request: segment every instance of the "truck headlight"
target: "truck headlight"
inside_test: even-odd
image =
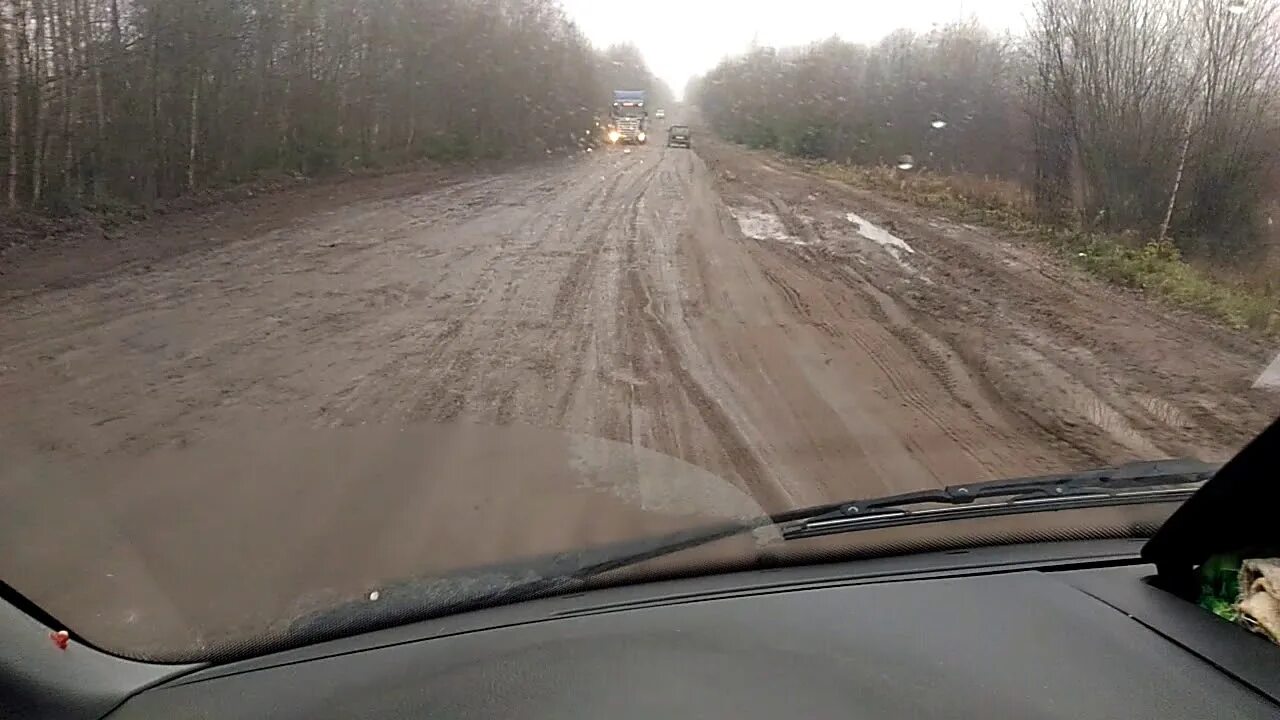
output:
[[[608,134],[608,139],[610,143],[616,143],[621,136],[619,132],[615,130],[611,130]]]
[[[646,139],[646,134],[642,132],[638,134],[638,140],[643,143]]]

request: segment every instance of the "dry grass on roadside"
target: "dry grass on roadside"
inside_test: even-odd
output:
[[[1070,261],[1097,276],[1121,286],[1137,289],[1177,306],[1187,308],[1238,329],[1249,329],[1266,335],[1280,337],[1280,288],[1271,282],[1222,268],[1209,268],[1187,261],[1170,242],[1156,243],[1132,235],[1091,233],[1048,226],[1035,221],[1029,198],[1013,183],[969,176],[949,176],[925,172],[904,173],[891,168],[847,166],[828,164],[817,167],[818,175],[873,191],[922,207],[935,210],[952,219],[990,227],[1045,241]]]
[[[942,211],[954,219],[1021,231],[1034,229],[1031,204],[1025,193],[1016,184],[1006,181],[967,175],[945,175],[923,171],[902,172],[890,167],[872,167],[825,164],[818,166],[819,174],[846,183],[875,190],[914,204]]]

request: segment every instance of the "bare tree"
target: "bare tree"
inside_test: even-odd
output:
[[[6,95],[5,99],[7,108],[7,153],[8,159],[6,196],[8,207],[15,208],[18,202],[19,146],[19,85],[20,63],[18,38],[21,31],[18,22],[19,15],[18,10],[20,0],[12,0],[8,3],[0,1],[0,46],[3,51],[4,86]]]
[[[586,142],[594,117],[606,109],[614,64],[587,42],[553,0],[0,0],[5,10],[1,104],[5,120],[6,193],[13,205],[45,208],[76,203],[83,193],[94,203],[113,198],[148,203],[209,186],[246,180],[264,173],[306,174],[432,158],[447,160],[481,156],[530,155]],[[628,82],[640,82],[660,96],[666,93],[634,51],[627,59]]]
[[[939,171],[998,176],[1023,183],[1046,219],[1173,237],[1183,249],[1229,255],[1252,245],[1264,224],[1260,209],[1276,188],[1280,110],[1280,0],[1228,4],[1218,0],[1038,0],[1024,38],[996,36],[971,23],[957,23],[922,35],[899,30],[870,47],[832,39],[804,48],[757,48],[725,61],[689,87],[715,129],[734,141],[844,162],[885,163],[911,153],[917,166]]]
[[[933,169],[1011,175],[1023,172],[1022,144],[1012,141],[1020,107],[1010,40],[989,33],[972,23],[958,23],[921,36],[900,30],[870,48],[832,38],[806,48],[777,50],[762,47],[720,65],[690,88],[710,119],[724,134],[748,144],[775,147],[804,156],[865,163],[886,163],[908,152]]]

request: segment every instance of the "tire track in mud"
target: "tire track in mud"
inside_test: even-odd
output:
[[[523,255],[522,249],[511,247],[518,231],[515,219],[508,219],[491,232],[472,239],[469,244],[438,252],[427,246],[426,252],[442,263],[432,271],[437,279],[424,298],[442,298],[451,311],[442,312],[430,306],[428,315],[445,315],[444,319],[413,318],[396,335],[411,347],[394,355],[374,372],[366,373],[360,382],[340,390],[333,400],[330,424],[352,423],[375,412],[395,411],[405,420],[451,421],[477,408],[492,408],[505,414],[510,412],[510,399],[503,400],[489,390],[473,393],[466,382],[482,359],[475,346],[466,346],[466,335],[477,323],[492,297],[499,303],[510,303],[517,288],[510,281],[500,287],[503,264]],[[456,211],[451,216],[456,224],[443,227],[428,223],[421,224],[419,235],[407,237],[403,243],[418,257],[425,242],[437,242],[440,235],[465,237],[471,224],[483,223],[496,212],[504,213],[540,202],[557,184],[546,180],[528,188],[510,187],[523,175],[492,178],[449,190],[447,197]],[[446,287],[454,278],[471,278],[466,286],[437,295],[435,290]],[[396,388],[391,406],[378,409],[388,395],[388,385]],[[372,398],[375,407],[361,407],[362,398]]]
[[[793,312],[806,324],[817,329],[830,338],[837,339],[845,336],[830,322],[820,319],[813,313],[809,304],[795,288],[781,279],[777,273],[761,263],[760,270],[764,277],[777,289]]]
[[[1008,403],[1054,438],[1070,444],[1088,461],[1116,457],[1116,447],[1162,447],[1167,452],[1211,458],[1233,450],[1267,423],[1258,413],[1259,401],[1268,399],[1248,391],[1248,356],[1263,357],[1267,351],[1243,334],[1229,332],[1183,312],[1169,310],[1134,293],[1113,288],[1044,257],[973,226],[944,220],[918,218],[897,203],[860,190],[838,186],[907,226],[928,244],[923,246],[952,293],[968,291],[966,324],[1006,333],[1008,344],[1034,351],[1108,408],[1101,415],[1084,404],[1037,408],[1037,387],[1005,387]],[[985,358],[972,350],[956,346],[977,369]],[[1035,327],[1038,340],[1030,341],[1016,330]],[[1110,448],[1097,445],[1101,436],[1114,438]],[[1082,422],[1095,427],[1102,435],[1085,433]],[[1106,418],[1115,413],[1125,418],[1122,424]],[[946,243],[930,237],[945,232]],[[1176,414],[1158,408],[1173,406]],[[946,317],[944,299],[938,307]]]
[[[999,459],[1004,460],[1017,456],[1030,456],[1034,451],[1022,436],[1009,432],[987,416],[987,410],[1001,413],[1006,421],[1014,421],[1017,417],[1004,411],[1004,400],[980,373],[973,373],[956,350],[933,335],[924,326],[928,319],[910,312],[869,279],[866,274],[847,264],[833,262],[805,251],[802,261],[815,275],[840,284],[856,293],[863,300],[863,307],[879,328],[888,331],[965,413],[948,418],[934,413],[928,403],[920,409],[944,432],[988,472],[995,472],[997,467],[979,457],[981,447],[967,436],[976,424],[988,438],[1000,438],[1000,445],[988,448],[998,451]],[[956,428],[967,429],[963,435]]]
[[[865,319],[842,317],[838,331],[832,323],[821,321],[820,326],[833,337],[850,340],[871,361],[893,390],[893,397],[914,413],[930,422],[941,434],[949,439],[988,475],[994,475],[1000,466],[988,460],[980,443],[970,438],[967,431],[976,415],[967,412],[962,415],[937,409],[937,404],[925,387],[929,381],[918,377],[914,370],[923,369],[933,381],[963,409],[971,408],[976,398],[962,396],[952,368],[938,361],[938,356],[927,351],[927,345],[915,330],[903,327],[900,320],[894,320],[885,306],[886,297],[849,268],[842,269],[852,277],[846,277],[842,285],[855,291],[863,300],[859,308]],[[885,331],[910,355],[905,358],[894,345],[882,337]],[[984,432],[998,437],[1001,433],[989,424],[983,423]]]
[[[582,239],[585,250],[580,247],[574,251],[577,255],[557,290],[552,308],[552,317],[560,317],[567,314],[570,309],[581,305],[584,288],[588,283],[599,257],[605,246],[603,242],[592,242],[594,236],[591,229],[607,225],[609,216],[602,211],[617,195],[620,187],[629,175],[622,173],[613,174],[603,192],[593,194],[580,211],[571,215],[577,220],[564,231],[568,239]]]
[[[569,356],[579,360],[568,367],[566,382],[556,401],[554,415],[557,424],[563,424],[582,387],[587,368],[586,357],[598,330],[588,301],[601,272],[600,263],[602,256],[615,249],[610,241],[611,231],[627,211],[627,204],[617,198],[624,198],[636,187],[643,189],[656,169],[654,164],[638,172],[615,172],[605,192],[594,196],[577,216],[579,220],[571,234],[578,237],[587,248],[575,262],[560,286],[555,305],[559,312],[567,317],[577,317],[574,327],[576,334],[570,345]],[[630,441],[630,430],[613,421],[606,421],[603,437],[620,441]],[[612,382],[608,376],[598,376],[599,381]],[[623,208],[610,208],[618,202],[623,202]],[[623,163],[616,163],[610,168],[616,168]]]
[[[515,213],[498,235],[478,271],[462,272],[475,278],[459,297],[460,311],[451,315],[442,330],[426,343],[424,351],[405,360],[423,369],[412,389],[414,397],[402,403],[409,419],[422,418],[444,422],[466,417],[471,420],[502,422],[539,419],[519,410],[517,401],[530,379],[513,376],[511,357],[492,348],[497,337],[524,340],[546,335],[550,344],[572,327],[575,309],[583,305],[585,289],[600,254],[600,243],[592,243],[593,227],[628,179],[627,173],[615,174],[601,191],[583,180],[584,169],[572,167],[560,179],[543,183],[539,187],[560,188],[560,193],[544,198],[545,193],[528,195],[521,201],[511,201],[510,194],[500,185],[478,202],[498,202]],[[562,274],[549,312],[536,322],[520,309],[517,295],[529,293],[532,284],[542,283],[558,258],[574,258]],[[528,356],[524,360],[549,391],[555,383],[559,367]]]
[[[1025,443],[990,424],[976,412],[972,412],[975,402],[981,402],[982,398],[961,391],[961,384],[955,367],[944,360],[940,351],[930,346],[928,337],[911,326],[904,325],[902,319],[892,317],[889,307],[892,302],[885,294],[848,268],[844,268],[845,273],[858,277],[862,287],[856,288],[867,301],[865,307],[877,330],[886,330],[908,352],[915,363],[901,361],[892,345],[855,331],[853,337],[899,393],[898,397],[931,422],[989,475],[995,476],[1011,457],[1024,453]],[[945,413],[937,410],[920,383],[898,368],[909,368],[913,365],[924,369],[946,394],[954,400],[956,409],[967,411]],[[972,438],[975,421],[989,441],[982,443]],[[1001,444],[993,448],[989,438],[1001,438]],[[973,391],[975,387],[972,382],[965,382],[966,389]],[[994,452],[997,462],[987,459]]]
[[[649,375],[668,374],[675,381],[688,405],[692,407],[721,450],[744,490],[752,494],[764,508],[779,510],[790,506],[789,500],[773,480],[750,442],[739,431],[732,418],[689,369],[687,359],[674,337],[649,285],[673,295],[670,302],[680,304],[679,287],[659,287],[655,282],[660,275],[651,264],[660,261],[652,250],[658,238],[652,238],[644,255],[649,262],[642,263],[638,246],[641,236],[640,214],[647,196],[652,192],[662,195],[661,186],[650,181],[657,170],[668,163],[660,161],[646,176],[646,185],[627,205],[625,211],[625,232],[623,236],[625,269],[620,278],[622,284],[619,293],[629,329],[626,335],[634,344],[628,353],[637,372],[644,353],[637,351],[649,341],[656,348],[660,364]],[[662,387],[655,376],[648,384],[654,394],[648,406],[659,412],[670,405],[671,398],[661,397]],[[658,427],[670,430],[671,423],[654,423]],[[673,438],[672,445],[678,447],[678,441]],[[670,233],[666,233],[666,242],[671,240]],[[672,208],[666,207],[664,211],[671,214]]]
[[[682,357],[664,324],[652,310],[652,301],[637,274],[628,274],[628,281],[633,307],[639,307],[639,315],[643,321],[649,337],[653,339],[661,353],[666,365],[684,394],[718,442],[744,487],[767,509],[781,509],[789,506],[789,498],[779,492],[750,444],[737,430],[731,419],[723,412],[718,404],[684,366]]]
[[[948,348],[996,411],[1013,427],[1035,428],[1035,433],[1015,433],[1032,447],[1051,448],[1045,460],[1067,467],[1113,463],[1141,457],[1176,454],[1215,459],[1226,457],[1274,416],[1275,398],[1245,387],[1268,351],[1253,341],[1128,292],[1119,291],[1061,264],[1041,247],[978,228],[941,219],[873,193],[815,177],[787,165],[765,177],[749,169],[759,156],[716,148],[713,159],[731,170],[735,183],[767,185],[762,197],[782,197],[809,215],[832,218],[820,230],[836,232],[817,248],[834,254],[817,265],[843,266],[871,282],[912,317],[906,330],[916,327]],[[849,207],[909,240],[918,252],[911,262],[931,280],[923,284],[872,257],[879,249],[850,242],[839,219]],[[1070,388],[1057,395],[1059,382]],[[912,287],[899,299],[901,287]]]
[[[766,241],[752,241],[758,251],[778,260],[782,267],[801,268],[817,282],[804,283],[817,289],[820,297],[828,294],[822,287],[824,281],[854,292],[860,301],[854,315],[840,309],[849,298],[825,297],[826,314],[815,312],[809,301],[766,262],[758,262],[762,274],[782,295],[799,318],[835,341],[851,341],[870,359],[892,388],[896,398],[947,437],[986,474],[994,476],[1010,457],[1026,451],[1026,442],[989,422],[976,406],[984,403],[999,408],[998,396],[987,396],[964,368],[948,361],[937,340],[924,333],[890,298],[853,267],[839,263],[816,247],[784,246]],[[749,184],[750,191],[765,197],[791,233],[806,232],[809,241],[826,241],[774,194]],[[936,409],[936,403],[924,386],[930,381],[915,376],[911,369],[921,369],[954,401],[959,413]],[[879,336],[886,332],[910,355],[910,360]],[[975,422],[988,441],[983,443],[971,436]],[[1004,447],[995,448],[988,440],[1001,437]]]
[[[1046,273],[1041,267],[1018,271],[1024,264],[1019,258],[1001,258],[985,247],[972,255],[942,243],[927,247],[941,276],[964,287],[981,278],[983,293],[969,296],[967,324],[1001,334],[1010,356],[1021,353],[1037,361],[1023,364],[1026,372],[992,378],[992,384],[1001,384],[1007,407],[1013,408],[1047,435],[1081,455],[1081,463],[1103,464],[1124,458],[1185,454],[1204,455],[1196,450],[1212,446],[1215,435],[1220,443],[1224,433],[1195,426],[1172,427],[1147,410],[1147,404],[1136,396],[1156,397],[1179,384],[1175,377],[1157,363],[1136,375],[1105,366],[1100,359],[1122,348],[1100,339],[1099,327],[1080,323],[1079,318],[1113,319],[1137,313],[1148,317],[1139,324],[1143,336],[1153,336],[1152,326],[1174,327],[1144,308],[1136,311],[1122,303],[1108,303],[1105,311],[1099,311],[1096,298],[1083,293],[1062,275]],[[1091,402],[1044,403],[1040,395],[1044,388],[1062,381],[1076,388],[1074,395],[1091,397]],[[957,344],[957,349],[975,369],[988,365],[992,360]],[[1129,338],[1122,347],[1136,349],[1166,340]],[[1033,372],[1041,381],[1012,386],[1006,379]],[[1208,426],[1220,422],[1189,409],[1182,417],[1197,417]],[[1019,303],[1004,298],[1033,298]],[[1238,402],[1227,393],[1221,395],[1230,402]]]
[[[744,191],[764,199],[764,204],[776,212],[790,233],[812,230],[816,233],[811,246],[792,246],[763,240],[751,242],[750,247],[782,263],[772,270],[762,258],[760,264],[768,281],[776,287],[799,318],[837,341],[846,336],[852,338],[890,383],[889,387],[910,412],[928,421],[989,475],[1009,474],[1008,468],[1019,466],[1035,471],[1117,461],[1129,457],[1112,450],[1099,452],[1099,438],[1056,432],[1039,418],[1028,418],[1026,406],[1009,402],[962,347],[942,340],[949,335],[939,328],[929,331],[933,318],[920,316],[909,301],[905,307],[891,296],[896,293],[869,280],[873,267],[858,268],[851,257],[838,255],[842,236],[828,237],[826,233],[841,226],[809,222],[775,192],[755,185],[752,173],[735,168],[724,188],[728,198]],[[777,268],[803,268],[816,282],[801,281],[800,286],[819,290],[809,298],[778,275]],[[853,292],[845,299],[860,298],[855,309],[844,306],[830,290],[821,290],[822,279]],[[940,403],[910,371],[917,367],[927,374],[949,400]],[[805,205],[825,201],[811,192],[801,191],[801,206],[817,218],[830,209]],[[902,273],[880,273],[875,280],[886,283]],[[875,337],[883,333],[895,339],[888,345]],[[919,282],[918,276],[896,280],[899,289],[904,281]],[[813,303],[815,298],[825,296],[831,305]],[[1062,444],[1065,438],[1075,439],[1068,446]],[[897,267],[880,263],[890,272]],[[747,200],[747,206],[760,200]]]
[[[652,301],[645,289],[645,279],[652,277],[638,252],[640,211],[642,203],[662,165],[661,159],[646,168],[633,196],[629,197],[611,218],[605,234],[614,242],[619,259],[613,294],[617,301],[618,337],[619,351],[612,361],[615,365],[625,367],[627,374],[624,379],[613,377],[605,379],[617,385],[626,397],[626,412],[619,422],[625,436],[618,439],[635,444],[649,444],[662,451],[679,455],[680,444],[673,434],[661,432],[665,429],[658,419],[675,398],[665,397],[661,391],[665,374],[674,375],[684,368],[671,365],[671,356],[662,353],[663,363],[654,358],[649,340],[658,341],[651,336],[645,322],[645,312],[652,312]],[[637,424],[638,415],[651,414],[658,416],[652,422]],[[643,296],[635,294],[637,289],[644,291]],[[644,433],[650,433],[647,443]]]

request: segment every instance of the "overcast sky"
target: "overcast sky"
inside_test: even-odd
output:
[[[930,26],[972,16],[994,30],[1021,30],[1029,5],[1028,0],[561,0],[566,11],[598,47],[629,40],[640,48],[652,70],[669,83],[678,95],[689,77],[711,68],[724,56],[744,51],[755,36],[762,45],[782,46],[801,45],[836,35],[855,42],[874,42],[898,27],[927,32]]]

